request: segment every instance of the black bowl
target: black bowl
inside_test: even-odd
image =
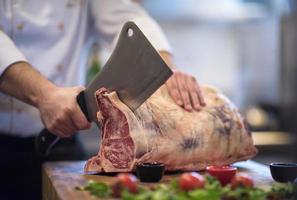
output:
[[[270,166],[270,171],[272,176],[275,181],[280,182],[293,182],[294,180],[297,176],[297,163],[271,163]]]
[[[165,170],[165,168],[164,164],[160,163],[143,163],[138,165],[137,164],[136,171],[137,177],[143,182],[157,182],[161,180]]]

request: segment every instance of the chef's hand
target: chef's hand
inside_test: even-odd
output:
[[[80,109],[76,101],[76,97],[83,89],[82,87],[62,88],[58,87],[48,80],[40,73],[31,66],[30,63],[24,62],[17,62],[8,67],[0,77],[0,91],[16,98],[35,107],[40,111],[42,120],[46,128],[55,135],[62,137],[66,137],[70,136],[75,132],[79,130],[90,128],[90,123],[89,123]]]
[[[85,117],[76,101],[76,96],[85,88],[81,87],[77,87],[65,88],[54,87],[49,91],[46,92],[46,96],[41,97],[37,106],[41,114],[41,118],[46,128],[52,133],[60,137],[70,137],[74,133],[79,130],[88,129],[90,126],[90,124]]]
[[[201,107],[206,105],[203,95],[198,82],[195,78],[195,77],[190,75],[174,69],[174,65],[172,61],[171,56],[169,53],[165,52],[160,52],[161,56],[168,65],[173,70],[174,74],[167,80],[166,84],[169,93],[175,102],[177,104],[185,109],[185,110],[190,111],[196,110],[197,111],[201,110]]]

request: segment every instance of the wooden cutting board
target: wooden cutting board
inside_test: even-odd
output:
[[[85,175],[83,172],[85,161],[79,161],[75,162],[49,162],[44,164],[42,173],[43,178],[43,182],[42,189],[43,200],[92,200],[97,199],[88,193],[84,191],[78,191],[74,188],[78,186],[83,186],[90,180],[100,181],[109,184],[113,183],[115,179],[114,175]],[[243,172],[247,173],[253,177],[256,185],[260,187],[265,187],[271,185],[273,181],[270,174],[269,167],[252,161],[248,161],[244,162],[239,162],[234,165],[238,167],[239,172]],[[176,178],[181,174],[168,174],[170,175],[165,175],[161,181],[163,183],[169,183],[172,179]],[[140,183],[141,185],[145,186],[153,185],[157,183]]]

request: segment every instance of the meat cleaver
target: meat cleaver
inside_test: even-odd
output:
[[[116,91],[121,101],[125,103],[133,112],[160,87],[172,74],[172,72],[138,27],[132,22],[127,22],[124,25],[119,36],[116,46],[112,54],[101,71],[87,87],[86,89],[77,96],[77,102],[85,115],[89,122],[95,122],[98,126],[96,114],[98,110],[95,95],[95,93],[99,88],[104,87],[112,91]],[[59,139],[60,138],[50,132],[44,128],[36,138],[35,144],[37,152],[44,156],[49,154],[50,150]]]

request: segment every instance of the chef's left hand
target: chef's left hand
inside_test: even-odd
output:
[[[166,84],[169,93],[173,99],[175,103],[184,108],[185,110],[190,111],[196,110],[197,111],[201,110],[201,107],[206,105],[205,102],[203,95],[198,82],[194,76],[187,74],[175,69],[172,59],[170,54],[166,52],[160,52],[160,54],[163,59],[173,71],[175,73],[167,80]]]

